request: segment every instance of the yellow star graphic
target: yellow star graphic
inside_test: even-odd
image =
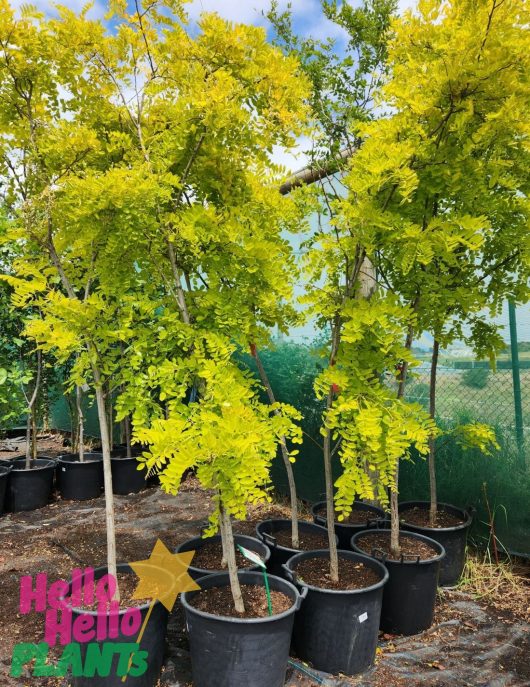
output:
[[[128,563],[140,579],[132,598],[137,599],[148,599],[159,600],[171,612],[179,593],[187,591],[199,590],[200,586],[192,579],[188,572],[189,566],[194,555],[195,551],[174,554],[169,551],[162,541],[158,539],[149,558],[145,560]]]

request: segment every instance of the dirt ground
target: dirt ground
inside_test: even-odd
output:
[[[530,626],[526,617],[528,602],[528,578],[519,577],[512,595],[507,587],[499,587],[493,602],[474,598],[474,594],[460,589],[441,592],[437,603],[435,623],[428,631],[413,637],[381,636],[375,668],[357,679],[325,675],[301,664],[294,658],[287,675],[286,687],[309,687],[313,685],[373,687],[510,687],[530,685]],[[18,613],[20,576],[46,572],[50,581],[68,578],[73,567],[85,565],[97,566],[105,563],[106,551],[104,521],[104,499],[100,498],[83,502],[65,502],[57,500],[41,510],[26,513],[6,514],[0,517],[0,588],[2,595],[0,626],[0,686],[5,687],[66,687],[68,681],[62,678],[33,678],[29,673],[19,679],[9,677],[13,645],[22,641],[37,642],[43,639],[42,614],[22,616]],[[156,488],[150,488],[137,495],[115,496],[118,560],[127,562],[147,558],[158,537],[171,549],[185,540],[198,534],[207,521],[211,500],[198,487],[194,478],[189,477],[177,497],[166,495]],[[183,612],[178,601],[169,621],[166,659],[159,687],[192,687],[191,672]],[[252,533],[256,522],[267,517],[285,516],[286,508],[278,505],[255,510],[251,522],[241,524],[237,530]],[[54,438],[46,452],[56,455],[64,450]]]

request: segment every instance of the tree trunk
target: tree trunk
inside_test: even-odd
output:
[[[432,435],[429,440],[429,472],[430,494],[430,525],[434,527],[436,523],[437,511],[437,490],[436,479],[435,456],[435,439]],[[435,339],[433,345],[433,349],[431,362],[430,385],[430,397],[429,410],[431,418],[435,421],[436,405],[436,392],[437,370],[439,355],[439,342]]]
[[[131,430],[130,417],[128,414],[123,421],[125,432],[126,454],[127,458],[132,458],[131,439]]]
[[[331,440],[331,434],[328,430],[324,438],[323,447],[323,454],[325,478],[326,509],[327,527],[330,557],[330,576],[333,582],[339,582],[339,574],[337,544],[336,540],[335,529],[334,495],[333,490],[332,463]],[[339,346],[340,328],[340,321],[338,316],[332,326],[332,340],[330,358],[330,365],[334,365]],[[326,407],[326,411],[330,410],[333,400],[333,390],[331,387],[327,396]]]
[[[84,418],[82,406],[82,390],[80,386],[76,386],[76,396],[77,418],[78,422],[77,441],[77,445],[79,456],[80,462],[84,462]]]
[[[42,352],[37,349],[37,372],[33,391],[28,403],[28,416],[26,428],[26,452],[25,469],[29,470],[31,466],[31,460],[36,458],[37,454],[36,420],[35,413],[35,406],[37,399],[40,386],[42,367]]]
[[[221,500],[220,505],[221,536],[223,543],[223,551],[228,567],[230,585],[236,611],[241,614],[245,614],[245,608],[238,576],[238,572],[236,558],[235,544],[230,516],[226,511]]]
[[[114,506],[112,482],[111,461],[111,448],[108,427],[105,399],[103,391],[101,377],[99,369],[93,364],[93,371],[100,432],[102,445],[104,477],[105,510],[106,514],[107,548],[107,564],[108,574],[113,575],[116,582],[116,590],[115,599],[120,600],[119,591],[117,583],[116,550],[115,525],[114,518]]]
[[[287,475],[290,498],[292,529],[291,536],[292,546],[295,550],[299,548],[299,532],[298,521],[299,523],[296,485],[294,477],[294,472],[290,461],[285,437],[281,436],[280,443],[282,456]],[[267,392],[269,399],[271,405],[275,404],[276,400],[267,374],[255,345],[251,345],[252,354],[255,359],[261,380]],[[274,414],[279,415],[279,411],[277,409]]]
[[[390,547],[392,555],[397,558],[401,555],[401,550],[399,540],[399,517],[398,496],[399,474],[399,458],[396,464],[394,480],[394,488],[391,493],[390,503],[391,509],[391,538]],[[403,361],[398,390],[397,399],[403,399],[405,394],[405,389],[408,371],[408,362]],[[406,350],[411,351],[413,340],[413,327],[409,324],[405,345]],[[417,299],[413,309],[417,309]]]

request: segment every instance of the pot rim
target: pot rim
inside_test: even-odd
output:
[[[321,549],[308,552],[302,552],[294,556],[288,560],[285,566],[295,577],[295,583],[312,591],[328,594],[345,595],[352,595],[361,594],[374,591],[384,586],[387,582],[389,578],[389,572],[385,565],[378,559],[371,557],[367,554],[354,551],[340,550],[337,551],[339,558],[344,554],[343,558],[350,558],[350,554],[358,558],[364,559],[373,563],[375,562],[383,574],[381,579],[376,583],[369,586],[356,589],[347,590],[343,589],[327,589],[323,587],[319,587],[296,579],[296,570],[292,570],[290,567],[291,562],[296,559],[310,558],[312,554],[325,554],[313,556],[316,558],[323,558],[330,554],[328,549]]]
[[[23,458],[25,460],[25,456],[21,456],[13,459],[12,473],[25,473],[32,472],[40,470],[44,470],[52,468],[55,469],[56,465],[56,461],[52,458],[47,456],[38,456],[35,460],[31,459],[32,462],[43,461],[47,464],[40,464],[32,466],[27,471],[25,467],[18,468],[16,464],[21,464]],[[16,460],[19,463],[15,463]]]
[[[192,542],[201,543],[199,542],[217,541],[221,541],[221,535],[215,535],[211,537],[204,538],[199,535],[186,540],[177,546],[174,553],[182,553],[197,550],[193,548],[183,549],[183,547]],[[272,553],[266,543],[255,537],[248,535],[234,533],[234,540],[236,544],[238,543],[237,539],[252,540],[263,546],[266,551],[264,562],[267,563]],[[192,564],[189,565],[189,569],[202,573],[204,577],[214,574],[220,574],[226,571],[222,569],[216,570],[200,568]],[[251,571],[253,572],[260,567],[248,561],[250,566],[246,567],[240,567],[239,570],[244,571]]]
[[[57,462],[62,464],[71,465],[83,465],[93,463],[97,463],[103,461],[103,454],[99,452],[84,452],[84,461],[74,460],[74,457],[79,457],[79,453],[63,454],[57,457]]]
[[[274,535],[268,532],[261,533],[258,528],[267,523],[273,522],[286,523],[287,525],[286,529],[292,528],[292,520],[285,518],[270,518],[272,519],[262,520],[257,524],[255,529],[258,539],[267,545],[279,550],[289,552],[293,552],[293,555],[300,552],[300,550],[278,544],[268,544],[265,536],[274,539]],[[313,528],[317,528],[323,531],[327,538],[328,532],[327,528],[310,521],[300,520],[298,524],[310,525]],[[335,534],[337,545],[339,540],[337,535]]]
[[[118,615],[122,615],[132,608],[135,608],[142,611],[148,610],[152,602],[152,600],[144,604],[135,606],[128,606],[127,608],[119,609]],[[98,616],[98,610],[85,609],[75,606],[71,606],[72,613],[85,614],[93,616]],[[131,567],[126,563],[117,563],[117,572],[122,572],[135,574]],[[107,566],[100,566],[94,569],[94,580],[98,581],[97,573],[101,572],[106,575],[108,570]],[[72,581],[71,579],[68,581],[69,585],[68,594],[70,592]],[[159,605],[162,603],[157,599],[154,605]],[[153,568],[158,566],[149,566]]]
[[[435,540],[422,534],[406,530],[399,530],[400,535],[409,535],[424,541],[435,549],[440,550],[439,554],[431,558],[422,560],[397,560],[385,557],[372,556],[363,550],[358,552],[382,562],[384,561],[384,565],[388,564],[409,565],[429,565],[441,561],[446,555],[446,551],[442,544]],[[390,536],[390,527],[384,528],[375,528],[364,530],[353,535],[351,539],[351,545],[355,552],[360,548],[357,544],[357,540],[364,536],[368,536],[371,534],[378,532],[388,533]]]
[[[273,577],[292,589],[295,593],[295,597],[290,608],[279,614],[257,618],[241,618],[230,616],[218,615],[201,611],[193,606],[188,600],[188,594],[199,594],[203,589],[190,592],[185,592],[180,595],[180,601],[186,611],[190,612],[210,620],[216,620],[225,623],[239,623],[256,625],[260,624],[273,622],[287,617],[297,611],[302,599],[306,597],[301,594],[294,584],[278,576],[268,575],[269,582]],[[260,586],[264,587],[263,575],[261,572],[242,570],[238,570],[238,578],[241,584]],[[210,574],[198,579],[197,584],[209,579],[222,576],[226,578],[226,583],[214,585],[208,588],[230,586],[228,572]],[[245,576],[248,580],[248,576],[252,576],[252,580],[257,578],[256,582],[245,582]]]
[[[10,475],[8,474],[12,471],[13,467],[12,465],[8,465],[0,464],[0,477]]]
[[[375,506],[358,501],[355,501],[352,505],[355,510],[355,506],[362,506],[361,510],[373,511],[375,513],[381,513],[384,518],[386,515],[385,511],[381,507]],[[311,508],[311,512],[313,516],[318,516],[323,518],[327,520],[326,514],[322,514],[320,510],[326,507],[327,503],[326,501],[321,501],[313,504]],[[335,521],[335,525],[346,527],[358,526],[354,523],[352,523]]]
[[[461,512],[465,518],[465,522],[461,524],[447,527],[440,527],[434,528],[426,526],[417,525],[413,523],[409,523],[403,520],[403,523],[408,527],[414,528],[416,530],[421,533],[426,532],[449,532],[461,530],[467,528],[472,524],[473,518],[473,514],[469,512],[466,508],[460,508],[447,503],[438,503],[438,509],[446,507],[452,508]],[[421,507],[425,505],[427,510],[430,506],[430,502],[426,501],[406,501],[398,504],[400,514],[402,507]]]

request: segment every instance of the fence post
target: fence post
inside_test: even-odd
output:
[[[526,467],[524,443],[524,433],[522,404],[519,360],[517,330],[516,309],[513,301],[508,302],[510,333],[512,372],[515,414],[515,424],[519,461],[522,468]]]

